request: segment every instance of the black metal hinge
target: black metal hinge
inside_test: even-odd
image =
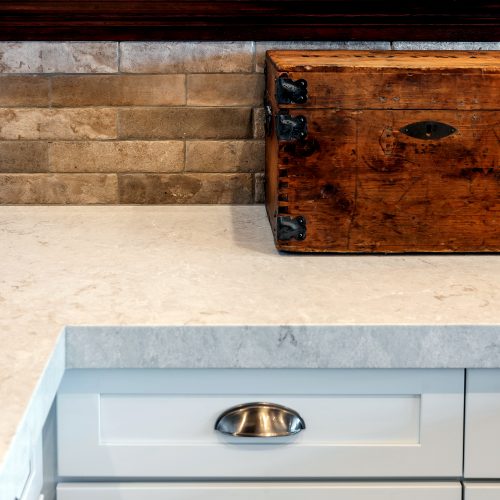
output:
[[[276,132],[278,140],[283,141],[301,140],[307,136],[307,121],[305,117],[301,115],[296,116],[292,116],[286,113],[280,113],[276,115]]]
[[[301,241],[305,239],[306,235],[306,221],[303,216],[299,216],[294,218],[287,216],[278,216],[277,221],[277,239],[283,241],[294,239]]]
[[[284,76],[280,76],[276,81],[275,85],[276,89],[276,100],[278,104],[302,104],[306,102],[308,97],[307,90],[307,80],[301,79],[295,81]]]
[[[272,108],[266,96],[264,99],[264,104],[265,120],[264,124],[265,134],[266,136],[270,136],[272,132],[272,126],[271,128],[272,120]]]

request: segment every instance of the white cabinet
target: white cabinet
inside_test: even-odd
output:
[[[270,478],[275,478],[419,477],[428,478],[459,477],[462,472],[463,403],[464,370],[292,370],[288,369],[228,370],[221,369],[171,370],[75,370],[67,372],[58,395],[58,438],[59,474],[64,477],[135,478]],[[229,407],[252,401],[273,402],[296,410],[305,419],[306,429],[296,435],[282,438],[237,438],[220,434],[213,428],[218,416]]]
[[[500,500],[500,483],[469,483],[465,482],[464,485],[464,493],[463,500]]]
[[[272,483],[192,483],[188,484],[148,483],[112,483],[108,484],[96,483],[79,483],[59,484],[58,489],[58,500],[306,500],[461,500],[461,483],[302,483]]]
[[[467,371],[465,432],[464,475],[467,478],[489,479],[500,478],[500,369],[474,369]]]

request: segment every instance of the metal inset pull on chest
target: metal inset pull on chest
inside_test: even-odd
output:
[[[457,131],[455,128],[447,124],[435,121],[421,121],[404,126],[399,130],[403,133],[411,137],[424,140],[437,140],[449,136]]]

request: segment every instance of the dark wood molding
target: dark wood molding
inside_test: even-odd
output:
[[[500,2],[479,0],[466,2],[458,0],[419,0],[414,2],[369,0],[217,0],[210,1],[196,0],[165,1],[161,0],[31,0],[0,0],[0,40],[397,40],[447,40],[500,41]]]

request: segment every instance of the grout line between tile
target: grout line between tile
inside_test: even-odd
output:
[[[41,137],[32,139],[26,138],[13,139],[5,138],[0,138],[0,143],[11,142],[17,143],[24,142],[37,142],[44,141],[68,143],[90,143],[95,142],[99,143],[126,142],[179,142],[183,141],[188,142],[212,142],[216,143],[229,142],[250,142],[257,143],[264,142],[264,139],[254,138],[231,137],[221,138],[184,137],[156,138],[134,138],[128,137],[120,139],[121,138],[70,138],[48,137]]]
[[[114,205],[119,205],[120,203],[120,195],[119,182],[118,173],[114,173],[115,181],[115,186],[116,192],[115,201]]]
[[[116,141],[120,141],[121,139],[121,130],[120,109],[117,109],[115,115],[115,121],[116,133],[116,137],[113,139]]]
[[[256,43],[254,40],[252,43],[252,72],[253,74],[258,73],[257,69],[256,52]]]
[[[179,103],[171,104],[165,104],[125,105],[115,105],[111,104],[95,105],[90,104],[77,106],[53,105],[49,103],[46,105],[33,104],[17,105],[4,105],[0,104],[0,109],[9,109],[38,110],[51,109],[63,111],[64,110],[86,110],[93,109],[97,110],[106,109],[118,110],[122,109],[129,110],[133,110],[162,109],[166,110],[171,109],[184,109],[188,108],[209,110],[220,109],[230,110],[231,109],[247,109],[252,110],[259,107],[259,104],[255,103],[229,104],[231,105],[217,104],[210,106],[203,104],[192,104],[188,105]]]
[[[48,80],[48,107],[51,108],[53,107],[53,91],[52,78],[49,77]]]
[[[51,172],[51,165],[52,159],[51,152],[52,148],[51,146],[52,142],[50,140],[46,140],[47,148],[46,156],[47,164],[47,171],[50,172]]]
[[[117,71],[116,73],[121,75],[121,42],[118,42],[117,45]]]
[[[184,137],[183,144],[183,167],[182,172],[184,173],[186,172],[187,160],[187,142],[185,138]]]

